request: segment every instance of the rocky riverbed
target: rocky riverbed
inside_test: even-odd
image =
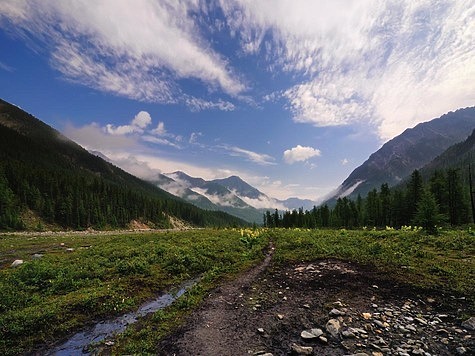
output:
[[[202,308],[192,315],[185,326],[161,343],[159,347],[159,354],[194,355],[286,355],[290,354],[313,355],[401,355],[475,355],[475,319],[473,315],[473,302],[462,296],[448,295],[436,290],[420,290],[394,281],[386,275],[371,268],[336,260],[323,260],[289,266],[272,266],[256,276],[231,288],[223,286],[214,292]],[[210,307],[219,315],[219,320],[209,320]]]

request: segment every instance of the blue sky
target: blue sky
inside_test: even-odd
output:
[[[94,1],[0,0],[0,97],[21,107],[62,132],[88,149],[101,151],[123,168],[144,178],[150,178],[158,171],[166,173],[178,170],[207,179],[238,175],[270,196],[282,199],[292,196],[317,199],[330,192],[385,142],[406,129],[455,109],[475,105],[475,0],[435,1],[311,0],[305,1],[279,0],[215,0],[211,1],[191,0],[102,0]]]

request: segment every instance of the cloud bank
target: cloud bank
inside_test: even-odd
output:
[[[245,86],[237,77],[225,58],[213,49],[208,41],[202,35],[192,14],[201,11],[200,1],[174,0],[150,1],[104,0],[98,1],[74,0],[57,1],[29,0],[22,1],[6,0],[0,3],[0,20],[7,20],[25,38],[31,36],[42,42],[51,53],[51,65],[70,80],[103,91],[138,100],[163,103],[175,103],[181,99],[195,110],[214,108],[228,110],[233,108],[232,104],[221,100],[216,103],[183,95],[176,81],[182,79],[196,79],[211,89],[218,88],[227,95],[236,96],[245,90]]]
[[[320,126],[344,125],[370,122],[377,128],[380,138],[385,140],[420,122],[429,120],[455,108],[473,105],[475,101],[475,60],[475,1],[412,0],[398,1],[368,1],[364,0],[328,1],[300,1],[278,0],[272,1],[220,0],[233,34],[239,38],[243,52],[263,56],[267,59],[269,71],[281,70],[299,78],[300,82],[279,93],[289,102],[288,107],[295,121]]]

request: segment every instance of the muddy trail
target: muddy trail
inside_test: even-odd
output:
[[[291,265],[277,265],[272,262],[273,246],[263,263],[232,281],[222,285],[211,293],[198,310],[191,315],[180,329],[159,343],[157,353],[161,355],[299,355],[402,355],[475,355],[475,318],[469,318],[468,311],[474,312],[464,297],[448,295],[435,291],[416,289],[407,285],[395,283],[390,277],[369,267],[338,260],[328,259]]]

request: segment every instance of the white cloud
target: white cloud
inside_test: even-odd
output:
[[[475,99],[475,0],[458,1],[428,0],[381,1],[359,0],[333,1],[303,1],[277,0],[273,1],[221,0],[221,4],[232,32],[241,42],[243,51],[265,57],[270,71],[287,71],[301,81],[280,94],[289,101],[289,107],[295,121],[321,126],[346,125],[369,121],[376,128],[381,139],[385,140],[420,122],[429,120],[451,110],[473,105]],[[274,93],[265,99],[275,98]]]
[[[138,127],[142,129],[144,129],[152,123],[152,121],[151,117],[149,113],[145,111],[140,111],[134,118],[131,123],[133,125]]]
[[[166,130],[164,124],[164,122],[159,122],[157,126],[154,130],[151,131],[152,133],[158,135],[158,136],[162,136],[166,134]]]
[[[170,146],[178,149],[182,147],[181,146],[167,139],[153,136],[149,135],[143,135],[141,138],[143,141],[156,144]]]
[[[298,162],[303,162],[313,157],[320,156],[321,154],[320,150],[316,149],[312,147],[297,145],[297,146],[287,150],[283,154],[283,158],[286,163],[291,164]]]
[[[63,131],[64,135],[83,146],[85,148],[89,150],[97,150],[101,152],[118,149],[128,149],[136,147],[138,144],[137,138],[128,136],[117,136],[111,135],[106,132],[96,123],[92,123],[81,127],[76,127],[70,124],[66,125]]]
[[[277,200],[273,198],[271,198],[265,195],[260,195],[258,198],[254,199],[247,197],[246,197],[239,196],[244,202],[253,207],[257,209],[274,209],[276,208],[280,210],[286,210],[286,207],[281,203],[277,202]]]
[[[222,111],[231,111],[235,110],[235,105],[230,102],[219,99],[217,102],[209,101],[194,97],[189,97],[185,99],[185,104],[189,107],[191,111],[196,112],[206,110],[214,109],[218,109]]]
[[[192,144],[198,144],[198,141],[197,141],[199,137],[203,135],[201,132],[192,132],[189,139],[189,143]]]
[[[27,0],[23,1],[5,0],[0,5],[0,16],[8,20],[4,25],[26,37],[31,36],[40,40],[48,50],[52,50],[51,65],[62,73],[66,78],[97,89],[140,100],[172,103],[176,101],[175,96],[180,93],[175,79],[197,79],[210,88],[219,88],[229,95],[236,96],[246,89],[230,68],[226,59],[212,49],[211,45],[204,39],[192,13],[199,13],[201,9],[200,1],[176,0],[148,1],[106,0],[90,2],[86,0],[66,1]]]
[[[228,152],[231,156],[242,157],[246,158],[249,161],[261,165],[275,165],[274,158],[266,154],[257,153],[252,151],[248,150],[235,146],[221,145],[216,147],[219,149],[222,149]]]
[[[129,125],[123,125],[115,127],[113,124],[108,124],[104,127],[106,132],[112,135],[125,135],[133,133],[137,133],[141,134],[144,133],[144,129],[151,124],[152,120],[150,114],[145,111],[140,111],[134,118]]]
[[[177,149],[182,149],[179,143],[183,138],[167,132],[163,122],[159,122],[155,129],[147,129],[152,123],[152,119],[149,113],[145,111],[140,111],[131,121],[129,125],[123,125],[115,126],[111,124],[106,124],[103,128],[95,123],[88,124],[82,127],[75,127],[71,125],[67,125],[65,129],[65,135],[89,149],[102,151],[107,149],[132,148],[136,148],[140,146],[139,142],[144,142],[173,147]]]

